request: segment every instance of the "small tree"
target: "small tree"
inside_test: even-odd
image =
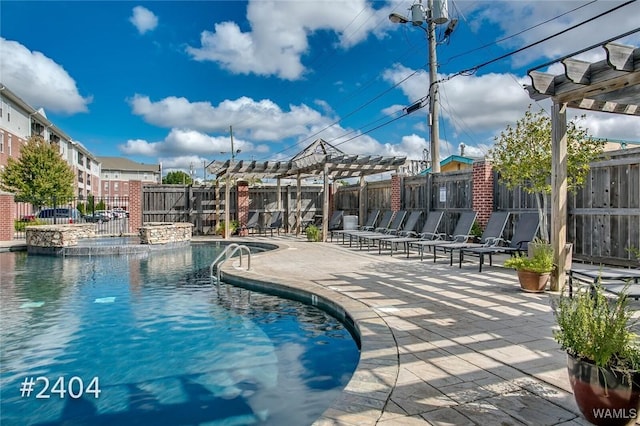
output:
[[[170,171],[162,180],[162,184],[182,184],[187,185],[192,183],[192,178],[186,173],[182,171]]]
[[[31,203],[38,209],[54,197],[60,200],[71,198],[74,194],[74,188],[75,176],[70,166],[61,157],[56,147],[48,143],[41,136],[32,136],[22,148],[19,159],[9,158],[6,168],[0,172],[0,189],[15,193],[18,200]]]
[[[529,106],[523,117],[517,122],[515,127],[508,126],[496,139],[496,144],[489,154],[493,159],[493,167],[499,173],[499,177],[509,189],[520,187],[527,193],[534,194],[540,218],[540,236],[545,241],[549,241],[549,234],[547,218],[548,205],[551,192],[552,143],[551,118],[542,110],[534,114]],[[567,169],[569,190],[574,191],[584,184],[592,162],[602,153],[605,143],[589,137],[586,129],[581,128],[572,120],[567,123]]]

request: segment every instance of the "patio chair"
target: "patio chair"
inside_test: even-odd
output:
[[[515,231],[511,240],[507,240],[497,239],[493,245],[486,247],[471,247],[461,249],[459,255],[459,267],[461,267],[465,254],[479,256],[479,272],[482,272],[482,267],[484,263],[484,256],[488,255],[490,267],[492,264],[492,255],[499,253],[507,253],[511,254],[518,253],[527,250],[528,243],[534,239],[538,231],[539,225],[539,215],[536,213],[524,213],[519,215],[517,223],[515,225]]]
[[[433,249],[434,263],[436,259],[435,248],[438,245],[460,242],[465,242],[468,238],[476,218],[477,213],[473,211],[468,211],[461,214],[454,229],[453,234],[446,237],[442,236],[438,239],[421,241],[409,242],[407,250],[407,258],[409,255],[409,249],[413,247],[417,248],[420,254],[420,260],[422,261],[424,257],[424,252],[425,248]]]
[[[439,245],[435,246],[434,249],[441,249],[446,255],[447,251],[450,255],[450,267],[453,263],[453,255],[454,251],[469,248],[476,248],[491,247],[497,245],[502,239],[503,234],[510,215],[510,212],[500,211],[494,211],[491,215],[483,232],[478,243],[465,241]]]
[[[364,225],[360,226],[357,230],[374,229],[376,223],[380,214],[380,210],[374,210],[369,213],[367,220]],[[342,242],[344,245],[344,238],[345,234],[355,231],[356,230],[334,230],[330,232],[330,240],[331,242],[334,234],[338,235],[342,235]]]
[[[344,215],[344,211],[342,210],[337,210],[333,212],[328,225],[328,230],[330,231],[337,230],[342,228],[343,219]]]
[[[250,211],[249,214],[248,218],[246,223],[242,225],[240,229],[243,230],[247,230],[250,234],[251,230],[259,229],[260,224],[259,220],[260,216],[259,212],[255,211]]]
[[[378,246],[379,250],[379,254],[381,254],[382,248],[389,246],[391,257],[393,254],[394,248],[401,244],[404,246],[404,252],[408,255],[408,246],[411,242],[432,240],[439,238],[440,234],[437,233],[438,228],[445,212],[441,211],[436,212],[434,211],[429,213],[420,233],[408,231],[405,236],[380,240]]]
[[[380,221],[375,228],[364,227],[360,230],[354,230],[343,233],[343,242],[345,236],[349,236],[349,246],[351,246],[355,236],[356,240],[359,236],[368,235],[384,232],[386,230],[391,226],[392,221],[394,217],[394,212],[390,210],[386,210],[380,220]]]
[[[273,236],[273,229],[277,230],[278,236],[283,224],[283,216],[282,211],[277,211],[272,213],[270,223],[264,227],[259,229],[264,230],[265,236],[267,230],[271,230],[271,236]]]
[[[380,245],[383,240],[406,236],[408,232],[414,232],[419,220],[422,215],[422,211],[412,211],[403,227],[402,223],[407,214],[404,210],[396,213],[391,229],[379,235],[374,235],[364,236],[359,239],[361,249],[363,240],[367,240],[367,250],[369,250],[372,243],[375,245],[376,240]],[[393,224],[398,224],[398,226],[394,228]]]
[[[392,219],[389,224],[385,227],[378,226],[375,230],[371,231],[365,231],[359,232],[355,234],[351,234],[352,239],[355,237],[358,241],[359,248],[361,249],[363,240],[367,238],[373,238],[398,232],[402,228],[402,224],[406,216],[406,211],[400,211],[395,213],[390,211]]]

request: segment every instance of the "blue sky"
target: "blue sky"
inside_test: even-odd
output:
[[[162,161],[165,171],[175,168],[202,170],[202,162],[230,158],[229,126],[233,126],[235,148],[242,150],[236,158],[262,160],[289,158],[320,136],[349,154],[379,154],[421,159],[429,143],[425,108],[395,120],[401,110],[428,94],[427,43],[425,32],[411,26],[392,24],[387,17],[392,11],[406,15],[413,1],[326,0],[238,1],[70,1],[0,1],[0,81],[34,107],[43,108],[50,120],[97,156],[124,156],[147,164]],[[521,85],[529,83],[526,70],[638,27],[639,1],[560,36],[487,66],[470,75],[450,76],[560,31],[623,3],[615,1],[457,1],[448,1],[449,16],[460,20],[453,34],[438,46],[441,112],[440,120],[441,158],[458,153],[460,143],[466,144],[466,154],[483,156],[503,128],[519,119],[529,104],[549,110],[549,102],[534,103]],[[580,122],[596,137],[640,141],[640,119],[592,113]],[[604,59],[603,48],[580,55],[585,60]],[[621,41],[638,45],[640,38],[637,34]],[[583,115],[582,111],[570,110],[569,116]],[[438,29],[440,39],[446,25]]]

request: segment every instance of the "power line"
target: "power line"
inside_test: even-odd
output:
[[[447,61],[443,65],[449,64],[452,60],[475,52],[493,46],[520,35],[531,30],[539,27],[550,22],[566,15],[574,12],[598,1],[599,0],[592,0],[592,1],[567,11],[561,14],[541,22],[516,33],[502,38],[470,50],[449,57]],[[465,22],[469,22],[464,17]]]
[[[471,75],[478,71],[481,68],[501,60],[547,41],[558,36],[566,33],[574,29],[591,22],[599,18],[637,1],[638,0],[631,0],[624,3],[588,19],[561,31],[555,33],[542,39],[524,46],[515,50],[502,55],[498,57],[482,63],[473,67],[460,71],[446,78],[436,82],[437,83],[448,80],[459,75]],[[632,32],[640,31],[637,29]],[[557,62],[557,60],[552,62],[552,63]]]

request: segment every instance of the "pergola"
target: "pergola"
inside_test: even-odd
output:
[[[625,34],[532,69],[528,73],[533,83],[526,87],[532,99],[539,100],[549,98],[553,101],[552,112],[552,167],[551,184],[552,188],[551,221],[551,241],[554,251],[554,263],[558,266],[552,278],[551,289],[558,292],[566,281],[566,267],[569,254],[566,247],[567,227],[567,136],[566,113],[567,108],[640,116],[640,48],[612,42],[626,35]],[[607,59],[594,63],[573,59],[572,57],[598,46],[604,47]],[[564,73],[557,75],[536,71],[542,68],[560,62],[564,67]]]
[[[353,155],[347,154],[322,139],[318,139],[287,161],[241,161],[228,160],[223,162],[215,161],[209,165],[210,173],[215,174],[216,178],[230,182],[232,178],[248,179],[253,178],[277,178],[278,195],[277,204],[281,209],[280,188],[281,179],[292,178],[297,178],[297,201],[296,210],[297,224],[296,233],[300,233],[301,213],[301,181],[305,178],[323,175],[323,238],[326,242],[329,220],[329,179],[335,179],[355,177],[360,177],[361,194],[365,184],[365,176],[380,173],[395,171],[406,162],[406,157],[370,155]],[[359,214],[361,218],[365,216],[365,206],[360,196]],[[230,187],[228,183],[225,187],[225,196],[228,201],[230,195]],[[225,223],[229,223],[229,209],[225,209]],[[224,238],[228,238],[228,227],[225,227],[226,234]]]

